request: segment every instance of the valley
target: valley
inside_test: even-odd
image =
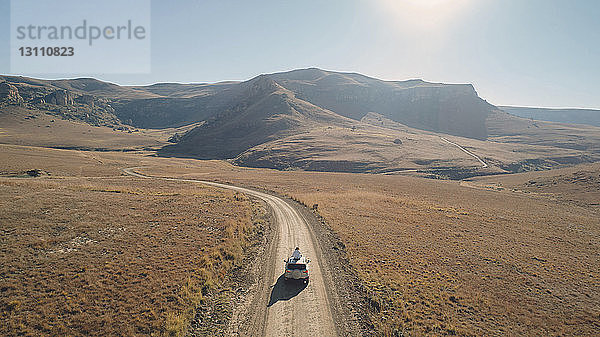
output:
[[[511,331],[526,335],[544,331],[551,335],[592,335],[597,328],[599,284],[596,280],[600,209],[597,204],[599,168],[596,164],[553,170],[481,177],[458,182],[399,175],[289,171],[234,166],[224,161],[154,157],[150,152],[97,152],[2,145],[3,163],[3,172],[24,172],[26,168],[39,167],[44,173],[40,178],[1,177],[5,201],[17,194],[28,206],[24,211],[48,223],[48,227],[27,227],[30,220],[3,208],[5,228],[24,240],[8,244],[3,260],[9,262],[33,253],[42,269],[59,251],[89,260],[88,250],[106,250],[111,262],[126,271],[138,265],[128,260],[140,254],[135,249],[165,241],[148,252],[156,255],[144,272],[154,279],[163,274],[161,264],[175,261],[166,257],[168,240],[184,240],[187,244],[210,248],[209,240],[220,238],[202,228],[211,224],[231,224],[230,217],[240,215],[239,207],[251,207],[260,217],[262,203],[222,190],[181,182],[199,180],[245,187],[297,200],[306,207],[306,214],[322,220],[322,226],[310,222],[324,262],[342,278],[333,277],[331,294],[343,292],[342,308],[355,308],[351,316],[359,318],[359,327],[334,319],[342,336],[348,331],[368,331],[371,323],[379,336],[401,332],[410,335],[442,334],[477,335]],[[252,257],[259,244],[209,254],[205,262],[192,262],[204,255],[176,258],[178,268],[196,274],[190,263],[207,263],[206,272],[216,273],[200,309],[216,301],[219,308],[216,325],[203,321],[213,334],[228,329],[224,322],[244,308],[227,286],[255,289],[227,270]],[[64,286],[44,281],[37,286],[42,294],[47,288],[71,294],[68,287],[80,277],[88,282],[84,292],[72,294],[74,310],[95,311],[90,293],[120,304],[124,299],[103,293],[111,288],[100,280],[113,278],[111,269],[94,269],[83,259],[80,267],[57,265],[56,276],[28,272],[33,281],[57,276]],[[11,262],[5,264],[5,299],[20,301],[2,304],[11,310],[3,317],[30,327],[32,316],[24,316],[29,305],[24,287],[29,283],[19,285],[18,267]],[[190,317],[182,307],[171,305],[138,322],[155,322],[151,331],[180,331],[175,319]],[[126,224],[126,233],[152,234],[147,243],[127,244],[123,233],[114,246],[97,235],[104,223]],[[88,321],[48,299],[46,312],[63,312],[63,327],[54,326],[52,321],[41,320],[44,331],[83,331],[65,317]],[[93,204],[96,198],[109,199],[115,208],[124,203],[133,213],[117,221]],[[194,296],[181,279],[172,279],[179,286],[163,289],[165,296]],[[147,176],[175,178],[164,182],[124,176],[120,170],[126,167],[139,167],[134,171]],[[264,216],[262,222],[240,221],[239,226],[258,226],[268,236],[278,233]],[[59,204],[85,215],[84,222],[61,212]],[[232,205],[236,210],[220,216],[217,201]],[[134,301],[144,293],[129,286],[128,301]],[[32,239],[48,237],[40,247],[24,239],[26,235]],[[128,316],[138,310],[120,305],[120,312]],[[57,236],[53,223],[62,222],[66,228]],[[214,297],[214,288],[230,297]],[[75,278],[71,268],[84,268]],[[138,210],[140,197],[148,208]],[[107,317],[97,317],[95,322],[109,322]],[[242,254],[229,261],[227,253]],[[128,323],[120,329],[139,329]],[[121,271],[124,282],[132,276]],[[254,294],[269,295],[271,291],[259,291]],[[236,231],[224,237],[237,238]],[[191,254],[186,248],[176,254]],[[193,303],[182,297],[180,304]],[[56,199],[57,207],[46,204]],[[7,327],[20,329],[16,323]],[[196,231],[192,239],[188,231]]]
[[[92,79],[46,80],[0,75],[0,134],[1,264],[0,275],[2,335],[53,335],[117,334],[179,336],[294,335],[300,309],[315,304],[305,312],[310,321],[300,329],[306,334],[383,336],[414,335],[594,335],[599,327],[598,239],[600,235],[600,127],[520,118],[480,98],[472,85],[431,83],[420,80],[384,81],[353,73],[340,73],[311,68],[258,76],[249,80],[204,84],[161,83],[147,86],[121,86]],[[314,278],[306,288],[290,288],[280,283],[281,260],[299,243],[314,262]]]
[[[420,80],[384,81],[353,73],[340,73],[310,68],[280,73],[260,75],[247,81],[209,84],[160,84],[128,87],[87,79],[45,81],[19,77],[1,77],[12,93],[4,95],[9,114],[3,112],[4,124],[14,132],[20,129],[42,139],[36,144],[52,144],[52,123],[68,123],[77,136],[91,132],[88,139],[113,139],[125,149],[156,149],[159,156],[230,160],[237,165],[292,170],[374,173],[417,170],[419,175],[457,179],[473,176],[541,170],[600,160],[600,127],[564,124],[526,119],[511,115],[481,99],[471,85],[430,83]],[[483,158],[490,167],[481,167],[471,155],[454,149],[442,137]],[[21,144],[4,130],[4,143],[37,145],[31,141]],[[87,149],[116,148],[100,144]],[[93,132],[109,132],[96,138]],[[30,116],[41,116],[37,124]],[[138,137],[122,137],[130,132]],[[68,144],[68,132],[63,141]]]

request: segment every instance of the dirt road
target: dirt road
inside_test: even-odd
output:
[[[337,333],[328,296],[328,292],[321,263],[318,258],[321,254],[306,220],[297,210],[281,198],[254,190],[207,181],[149,176],[136,172],[136,168],[126,168],[123,172],[136,177],[150,179],[160,179],[204,184],[236,191],[261,199],[272,209],[275,221],[275,232],[273,242],[265,252],[263,274],[257,285],[249,295],[246,305],[240,305],[234,313],[231,333],[236,335],[291,336],[336,336]],[[282,274],[285,260],[296,246],[300,247],[303,254],[310,259],[310,283],[306,285],[300,282],[284,282]]]
[[[488,164],[475,154],[467,150],[463,147],[462,146],[447,139],[443,137],[440,137],[443,141],[449,144],[453,145],[457,147],[462,151],[470,156],[474,158],[482,164],[482,168],[487,168],[488,166]]]

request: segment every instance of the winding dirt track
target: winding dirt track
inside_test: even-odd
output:
[[[449,144],[453,145],[457,147],[462,151],[470,156],[474,158],[482,164],[482,168],[487,168],[488,166],[488,164],[484,161],[477,155],[471,152],[460,145],[447,139],[444,137],[440,137],[443,141]]]
[[[123,169],[126,174],[141,178],[198,183],[237,191],[264,200],[272,210],[275,221],[274,241],[266,251],[267,256],[263,260],[266,265],[262,270],[264,274],[249,295],[247,306],[238,309],[232,317],[239,322],[232,322],[232,335],[293,336],[336,336],[337,332],[328,298],[328,293],[319,259],[320,253],[306,219],[293,207],[281,198],[265,193],[240,187],[227,185],[208,181],[150,176],[135,172],[138,167]],[[308,285],[292,282],[284,283],[282,275],[285,260],[296,246],[300,247],[303,254],[310,259],[310,281]]]

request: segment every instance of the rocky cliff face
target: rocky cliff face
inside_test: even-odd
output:
[[[10,104],[21,104],[24,102],[23,98],[19,95],[19,91],[18,90],[15,86],[10,84],[6,82],[2,82],[1,84],[0,82],[0,102],[4,102]]]
[[[57,90],[49,94],[44,97],[44,101],[47,103],[62,106],[66,106],[73,105],[74,99],[74,95],[68,91],[66,90]]]
[[[479,97],[471,84],[446,84],[430,83],[420,80],[399,81],[399,82],[384,81],[357,74],[334,73],[307,69],[289,73],[275,74],[274,77],[279,84],[295,93],[300,98],[349,118],[360,120],[369,112],[375,112],[397,122],[421,129],[480,139],[485,139],[487,135],[485,120],[494,107]]]
[[[123,87],[90,79],[44,81],[18,77],[0,76],[0,80],[12,82],[18,89],[27,104],[33,104],[52,111],[59,110],[67,115],[80,116],[86,121],[93,120],[95,124],[97,119],[86,117],[105,114],[97,120],[106,120],[107,114],[112,114],[113,119],[135,127],[154,128],[177,127],[206,120],[205,128],[211,126],[226,125],[228,119],[238,118],[239,111],[244,111],[259,98],[265,98],[275,91],[285,91],[287,95],[359,122],[369,112],[374,112],[396,122],[420,129],[485,140],[488,135],[486,120],[495,107],[480,99],[472,85],[430,83],[420,80],[396,81],[385,81],[353,73],[336,73],[313,68],[258,76],[248,81],[209,85],[167,85],[167,89],[159,85],[147,87]],[[178,95],[176,90],[181,90],[186,94]],[[242,123],[251,124],[256,122],[249,120]],[[96,98],[106,99],[103,104]],[[72,108],[77,108],[75,115]]]
[[[430,83],[419,80],[396,82],[383,81],[357,74],[348,74],[329,72],[316,69],[308,69],[284,73],[261,75],[210,96],[181,100],[165,99],[152,99],[149,105],[141,106],[136,102],[116,109],[119,116],[133,115],[134,126],[150,117],[158,123],[168,121],[178,115],[176,111],[185,111],[174,107],[188,103],[193,113],[183,113],[181,118],[204,116],[204,123],[181,137],[176,144],[165,147],[161,153],[167,155],[173,154],[177,155],[184,154],[206,159],[233,158],[252,147],[287,135],[300,133],[324,123],[345,127],[359,121],[369,112],[375,112],[389,119],[415,128],[481,139],[487,138],[486,118],[494,107],[479,98],[472,85],[451,85]]]
[[[409,126],[421,129],[478,139],[486,139],[488,134],[486,123],[487,116],[496,108],[479,98],[471,85],[451,85],[438,87],[418,87],[401,90],[395,93],[388,102],[376,105],[374,110],[393,120]]]
[[[24,108],[42,112],[68,120],[78,120],[97,126],[122,127],[121,122],[114,114],[114,108],[111,106],[112,100],[104,97],[99,97],[79,91],[69,90],[54,86],[51,82],[20,77],[6,76],[0,76],[0,80],[6,80],[0,83],[0,102],[4,103],[21,105]]]

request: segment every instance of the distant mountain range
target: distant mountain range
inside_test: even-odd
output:
[[[311,68],[261,75],[244,82],[233,81],[210,84],[189,84],[163,83],[146,86],[121,86],[88,78],[65,80],[43,80],[14,76],[0,76],[0,102],[28,110],[42,111],[69,120],[80,120],[92,125],[119,128],[149,128],[158,129],[196,125],[187,131],[170,137],[173,144],[163,147],[158,153],[164,156],[180,156],[204,159],[230,159],[241,165],[291,169],[363,172],[377,172],[408,169],[450,169],[458,167],[476,167],[478,162],[460,150],[440,140],[440,136],[448,137],[486,155],[488,160],[499,172],[535,169],[570,163],[595,161],[600,153],[600,128],[586,127],[569,127],[517,117],[515,108],[498,108],[480,98],[472,85],[431,83],[420,80],[385,81],[354,73],[342,73]]]
[[[590,109],[557,108],[518,107],[510,106],[499,106],[500,109],[516,116],[537,120],[563,123],[578,124],[583,124],[595,126],[600,126],[600,110]]]
[[[311,68],[260,76],[245,82],[228,82],[213,84],[172,84],[166,83],[137,87],[125,87],[90,79],[57,80],[45,81],[19,77],[1,76],[0,80],[24,87],[18,90],[32,96],[30,88],[36,88],[45,94],[55,89],[64,89],[76,95],[90,95],[110,99],[119,119],[137,127],[152,127],[157,128],[182,125],[216,116],[229,109],[240,108],[240,103],[249,104],[248,99],[269,95],[278,90],[287,92],[286,99],[305,102],[354,120],[359,120],[369,112],[376,112],[396,121],[416,128],[481,139],[488,137],[484,119],[496,108],[478,97],[472,85],[468,84],[463,85],[431,83],[420,80],[398,81],[384,81],[358,74],[333,72]]]

